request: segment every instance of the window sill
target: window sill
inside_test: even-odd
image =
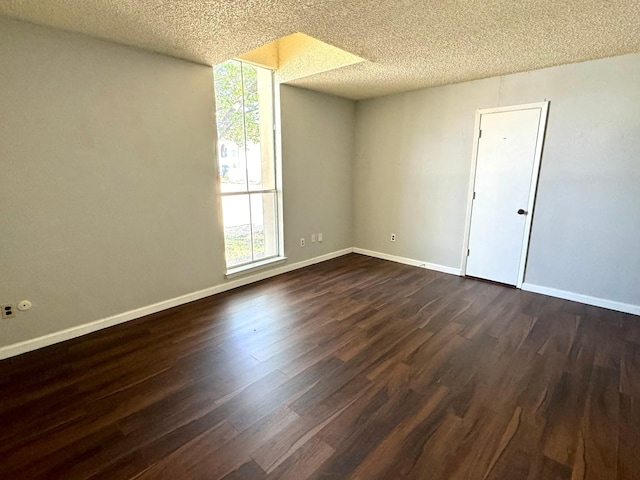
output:
[[[278,256],[246,265],[229,269],[226,271],[225,277],[228,279],[247,274],[259,270],[279,264],[284,263],[288,257]]]

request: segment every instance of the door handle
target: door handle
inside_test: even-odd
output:
[[[518,215],[527,215],[528,213],[528,212],[522,209],[519,209],[517,212]]]

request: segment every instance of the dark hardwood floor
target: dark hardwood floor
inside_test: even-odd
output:
[[[0,362],[0,478],[7,479],[308,479],[530,479],[640,479],[640,318],[504,287],[352,254],[21,356]]]

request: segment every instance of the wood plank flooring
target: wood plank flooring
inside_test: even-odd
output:
[[[0,362],[0,479],[318,479],[577,480],[640,479],[640,317],[624,314],[472,280],[352,254],[31,353]]]

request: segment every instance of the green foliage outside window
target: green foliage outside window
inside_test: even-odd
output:
[[[219,139],[233,142],[239,146],[243,146],[245,141],[245,127],[247,142],[257,144],[260,140],[257,81],[257,73],[255,67],[235,61],[228,61],[215,67],[214,74],[214,85],[216,93],[216,115]]]

